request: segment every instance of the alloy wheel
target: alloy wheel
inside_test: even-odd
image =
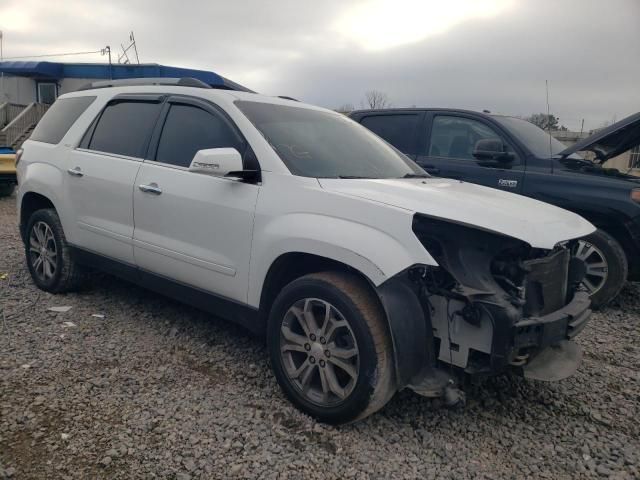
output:
[[[608,277],[608,264],[602,251],[593,244],[583,240],[579,240],[575,249],[574,257],[584,262],[585,268],[585,275],[582,283],[588,291],[589,295],[593,295],[599,291],[604,285]]]
[[[345,318],[335,306],[324,300],[313,298],[305,298],[294,303],[285,314],[280,330],[280,353],[285,372],[291,382],[306,400],[323,407],[333,406],[342,403],[352,393],[357,381],[360,367],[358,347],[354,333]]]
[[[57,250],[54,235],[52,229],[44,221],[39,221],[33,225],[29,238],[29,252],[31,264],[36,275],[42,281],[48,281],[53,278],[56,272],[57,258]]]

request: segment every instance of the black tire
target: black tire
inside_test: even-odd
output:
[[[27,265],[34,282],[40,289],[53,293],[62,293],[77,290],[82,286],[86,279],[85,270],[73,260],[59,217],[54,209],[42,209],[34,212],[28,220],[25,232],[25,253]],[[32,251],[30,240],[36,225],[42,226],[44,223],[51,231],[53,235],[50,241],[55,247],[56,254],[53,263],[55,267],[51,278],[44,278],[38,271],[36,263],[38,255]]]
[[[599,229],[583,239],[587,243],[592,245],[601,252],[606,263],[606,278],[603,284],[593,293],[590,296],[592,304],[592,308],[597,309],[604,307],[616,297],[623,287],[627,279],[628,271],[628,264],[625,252],[619,243],[611,235]],[[598,277],[593,277],[594,281]]]
[[[267,335],[268,348],[275,375],[282,389],[291,402],[304,412],[321,421],[332,424],[339,424],[356,421],[370,415],[384,406],[396,391],[394,376],[394,368],[392,346],[382,307],[378,299],[367,283],[356,275],[339,272],[325,272],[307,275],[293,281],[284,288],[274,302],[269,317]],[[320,405],[309,400],[292,381],[286,371],[281,352],[281,329],[287,313],[292,306],[303,299],[318,299],[334,306],[349,325],[350,332],[355,338],[358,354],[359,370],[350,393],[337,404],[327,405]],[[317,380],[322,376],[317,365],[318,371]],[[330,361],[327,357],[327,368]]]
[[[2,197],[6,197],[11,196],[15,188],[15,184],[0,184],[0,198]]]

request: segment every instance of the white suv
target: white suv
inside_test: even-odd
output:
[[[360,419],[382,407],[398,389],[409,387],[424,395],[452,397],[452,376],[462,372],[490,374],[511,370],[533,379],[561,379],[576,371],[581,351],[571,339],[583,328],[590,313],[588,295],[577,287],[584,272],[569,259],[571,240],[591,234],[595,227],[577,215],[528,198],[454,180],[433,178],[373,133],[340,114],[287,99],[209,87],[192,80],[163,80],[144,83],[108,82],[60,97],[41,121],[19,156],[17,202],[28,267],[36,285],[49,292],[64,292],[79,287],[90,268],[98,268],[239,323],[266,336],[273,369],[282,389],[295,405],[324,422],[339,423]]]

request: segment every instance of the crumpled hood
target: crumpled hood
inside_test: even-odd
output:
[[[593,232],[595,227],[578,215],[557,207],[519,195],[473,184],[441,178],[411,179],[327,179],[323,178],[318,180],[323,189],[342,194],[358,197],[418,213],[499,233],[525,241],[533,247],[551,249],[559,242],[585,236]]]

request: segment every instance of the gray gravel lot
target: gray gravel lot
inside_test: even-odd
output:
[[[28,275],[15,221],[15,198],[0,199],[0,279],[0,321],[0,478],[276,478],[280,479],[333,478],[640,478],[640,284],[628,286],[615,306],[595,315],[579,339],[586,355],[577,376],[553,385],[507,376],[487,379],[467,388],[467,406],[459,411],[442,408],[438,400],[427,400],[407,391],[400,392],[381,412],[355,425],[337,428],[319,424],[294,409],[283,397],[271,373],[264,344],[240,328],[111,277],[97,275],[83,293],[54,296],[35,289]],[[49,306],[73,306],[67,313],[48,312]]]

